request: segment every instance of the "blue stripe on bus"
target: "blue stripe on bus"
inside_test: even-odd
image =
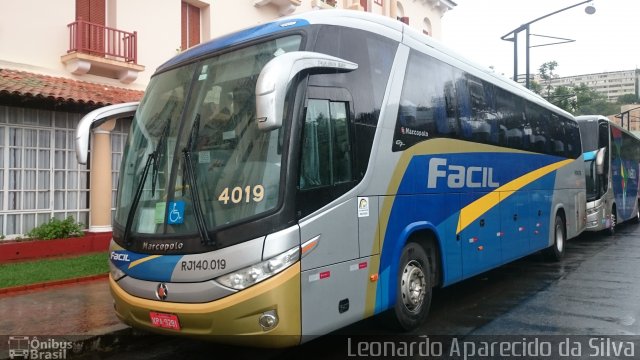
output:
[[[122,254],[126,255],[128,261],[117,261],[111,260],[113,264],[121,270],[127,275],[138,279],[142,279],[149,281],[170,282],[173,271],[178,262],[182,259],[183,255],[155,255],[141,254],[126,250],[112,251],[117,254]]]
[[[455,154],[417,155],[412,158],[402,179],[393,203],[386,230],[379,268],[379,278],[377,286],[375,313],[382,312],[395,304],[395,290],[397,286],[397,274],[401,252],[411,232],[419,227],[431,229],[438,236],[441,252],[441,265],[444,264],[442,285],[447,285],[481,272],[495,266],[495,264],[486,266],[465,260],[463,270],[463,256],[469,253],[468,239],[464,237],[467,233],[485,231],[484,237],[493,237],[499,245],[501,240],[497,233],[501,231],[500,225],[485,228],[469,229],[461,233],[461,238],[457,240],[456,231],[461,209],[482,195],[496,189],[488,187],[471,189],[467,188],[448,189],[446,178],[438,178],[437,185],[434,189],[427,189],[429,163],[432,158],[447,159],[447,164],[468,168],[472,166],[492,169],[492,180],[501,185],[537,169],[565,159],[546,155],[517,153],[460,153]],[[555,170],[526,185],[496,206],[485,212],[481,217],[494,224],[500,224],[500,209],[510,209],[520,205],[523,199],[514,194],[524,194],[539,208],[546,211],[541,222],[534,222],[533,216],[529,221],[533,223],[525,230],[530,236],[526,249],[513,248],[508,250],[517,252],[521,250],[528,253],[548,246],[549,214],[551,210],[553,190],[555,182]],[[493,255],[498,257],[496,262],[503,263],[500,245]],[[423,219],[430,219],[428,223]]]
[[[583,157],[585,161],[590,161],[595,159],[596,154],[598,150],[594,150],[592,151],[584,152]]]
[[[217,38],[194,47],[174,57],[158,67],[156,72],[160,72],[168,68],[183,62],[187,62],[191,60],[205,55],[210,54],[229,47],[261,37],[269,35],[274,33],[308,25],[309,21],[302,19],[291,19],[289,20],[273,22],[260,25]]]

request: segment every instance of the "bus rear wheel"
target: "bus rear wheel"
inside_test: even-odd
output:
[[[423,247],[416,243],[410,242],[403,249],[400,261],[396,294],[396,302],[393,309],[390,312],[392,316],[392,327],[404,331],[415,329],[423,323],[427,317],[431,301],[432,293],[431,269],[429,259]]]
[[[543,251],[545,258],[550,261],[557,261],[561,260],[564,255],[565,250],[566,236],[564,221],[561,215],[556,215],[554,227],[554,242],[552,246],[548,248]]]
[[[610,226],[607,231],[607,234],[611,236],[612,236],[615,234],[617,222],[616,212],[616,208],[614,205],[611,210],[610,221]]]

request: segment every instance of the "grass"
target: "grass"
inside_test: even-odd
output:
[[[108,257],[106,253],[102,252],[93,254],[62,258],[55,258],[4,264],[0,264],[0,288],[10,287],[37,283],[49,281],[60,280],[95,275],[107,273],[109,271],[108,264]]]

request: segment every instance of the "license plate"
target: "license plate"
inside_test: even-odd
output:
[[[178,318],[176,315],[172,314],[154,312],[150,312],[151,324],[156,327],[165,328],[176,330],[180,330],[180,326]]]

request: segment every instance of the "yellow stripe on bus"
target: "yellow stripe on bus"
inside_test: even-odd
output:
[[[150,255],[152,256],[145,257],[134,261],[130,263],[129,267],[128,267],[129,269],[147,261],[149,261],[159,257],[163,255]]]
[[[477,200],[464,207],[460,212],[456,234],[458,234],[474,221],[492,208],[500,202],[504,200],[523,187],[544,176],[570,163],[575,160],[568,159],[561,161],[542,167],[513,180],[502,186],[483,196]]]

